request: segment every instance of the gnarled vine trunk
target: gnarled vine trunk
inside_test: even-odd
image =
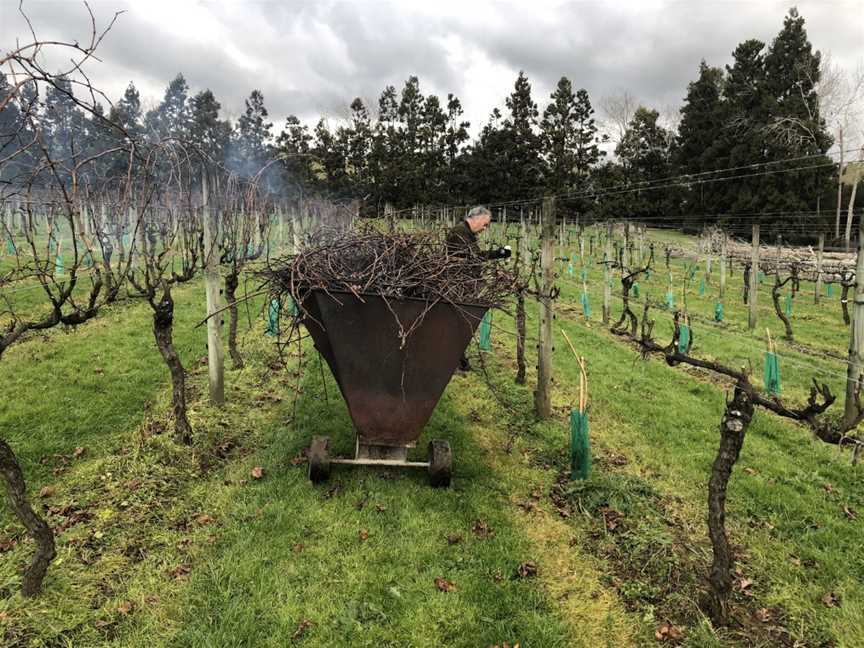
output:
[[[35,513],[27,498],[25,481],[17,459],[11,448],[4,440],[0,438],[0,474],[5,482],[10,506],[15,516],[19,520],[36,543],[36,551],[30,564],[23,574],[22,593],[25,597],[32,597],[39,593],[49,564],[56,555],[53,532],[46,522]]]
[[[242,357],[237,348],[238,310],[236,299],[236,291],[239,284],[239,279],[238,274],[234,269],[228,273],[225,279],[225,293],[229,314],[228,348],[234,369],[239,369],[243,368],[244,364]]]
[[[744,389],[736,385],[733,398],[726,406],[720,428],[721,440],[712,468],[709,483],[708,512],[708,526],[713,552],[713,560],[709,576],[709,590],[706,611],[715,625],[725,625],[729,618],[729,598],[733,585],[732,569],[734,561],[733,553],[725,529],[725,512],[727,488],[733,468],[739,457],[746,433],[753,416],[753,403]]]
[[[516,327],[517,331],[516,346],[516,351],[517,371],[515,381],[518,384],[525,384],[526,376],[525,346],[526,336],[525,305],[524,291],[520,290],[517,294],[516,313]]]
[[[790,341],[794,341],[793,331],[790,320],[786,314],[785,314],[780,302],[780,291],[783,285],[780,281],[779,272],[774,285],[772,288],[772,300],[775,311],[776,314],[783,324],[785,329],[785,338]]]
[[[186,413],[185,370],[173,344],[173,316],[174,304],[170,291],[170,287],[167,282],[163,282],[163,295],[158,302],[150,301],[154,311],[153,328],[157,346],[169,370],[172,384],[172,406],[175,422],[175,441],[190,446],[192,442],[192,429]]]

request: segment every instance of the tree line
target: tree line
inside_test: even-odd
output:
[[[367,215],[419,205],[455,205],[517,201],[555,193],[562,211],[590,219],[610,216],[700,225],[741,214],[760,215],[765,225],[787,226],[791,219],[811,226],[820,212],[827,229],[837,204],[847,198],[835,190],[839,168],[827,153],[834,142],[819,100],[822,55],[811,47],[803,18],[792,8],[772,43],[746,39],[732,52],[732,63],[721,69],[701,61],[697,78],[688,85],[676,128],[662,120],[660,112],[625,95],[605,105],[609,123],[601,129],[588,91],[562,76],[541,112],[526,73],[520,72],[502,108],[496,107],[472,139],[459,97],[424,94],[418,77],[410,76],[401,89],[387,85],[373,108],[357,97],[351,102],[348,117],[335,123],[323,116],[313,127],[290,114],[277,134],[261,90],[252,90],[241,116],[234,122],[220,117],[222,106],[209,88],[192,95],[182,73],[170,82],[159,105],[144,112],[139,92],[131,82],[121,99],[108,109],[87,114],[78,107],[72,87],[48,87],[43,97],[36,86],[26,88],[0,111],[0,133],[25,133],[29,125],[18,123],[25,109],[37,108],[55,159],[76,159],[110,150],[120,139],[179,140],[206,160],[248,177],[258,176],[267,188],[290,198],[315,195],[332,199],[360,199]],[[90,171],[95,182],[118,182],[127,173],[127,156],[102,155]],[[29,163],[26,155],[4,166],[2,180],[8,183]],[[0,97],[9,90],[9,82],[0,74]],[[8,137],[0,145],[13,146]]]

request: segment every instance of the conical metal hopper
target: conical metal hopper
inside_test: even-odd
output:
[[[487,308],[474,305],[455,305],[440,303],[430,307],[427,301],[415,299],[386,300],[374,295],[357,296],[346,292],[324,292],[316,289],[304,297],[303,305],[310,316],[303,320],[318,350],[327,362],[346,402],[361,445],[390,446],[402,447],[413,445],[430,417]],[[414,329],[403,343],[397,318],[403,330]]]

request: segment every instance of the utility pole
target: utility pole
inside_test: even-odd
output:
[[[757,323],[758,282],[759,266],[759,249],[760,225],[756,223],[752,225],[751,269],[749,280],[749,296],[748,303],[749,307],[748,330],[755,330]]]
[[[554,287],[555,204],[554,197],[546,196],[543,203],[541,230],[541,289],[538,298],[540,302],[540,312],[538,354],[538,381],[534,395],[536,416],[542,419],[549,418],[552,412],[551,399],[553,336],[553,317],[552,295]]]
[[[220,405],[224,403],[224,352],[221,336],[221,278],[219,270],[219,228],[215,212],[209,207],[208,199],[207,175],[205,171],[202,175],[202,196],[205,252],[205,268],[204,272],[207,307],[207,326],[208,370],[210,399],[213,404]]]

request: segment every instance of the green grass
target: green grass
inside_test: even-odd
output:
[[[203,291],[198,284],[178,288],[175,334],[184,363],[192,370],[190,417],[197,434],[194,448],[178,448],[169,437],[167,375],[152,341],[146,303],[115,306],[74,332],[55,330],[11,348],[0,363],[0,382],[15,398],[0,404],[0,426],[22,461],[35,502],[55,526],[78,520],[58,533],[59,559],[51,566],[42,597],[24,602],[17,593],[20,569],[32,549],[8,514],[0,512],[0,537],[20,542],[0,555],[0,633],[7,645],[228,646],[290,645],[449,646],[594,646],[659,645],[653,634],[664,623],[680,628],[687,646],[864,646],[861,470],[793,424],[759,411],[730,484],[728,527],[740,557],[738,581],[751,582],[734,596],[738,626],[714,632],[697,608],[711,554],[705,531],[707,480],[728,385],[654,359],[646,360],[600,325],[600,266],[590,265],[589,290],[595,315],[587,323],[579,313],[578,263],[572,279],[562,265],[556,331],[554,419],[540,424],[530,421],[532,369],[527,387],[513,386],[513,321],[496,313],[493,353],[484,355],[499,398],[492,397],[481,370],[454,377],[414,452],[420,457],[429,438],[445,438],[453,445],[456,474],[450,491],[431,491],[422,472],[336,467],[328,484],[311,486],[301,454],[314,434],[331,434],[337,452],[348,455],[352,448],[351,424],[329,371],[325,391],[316,358],[305,367],[295,408],[295,358],[283,370],[259,319],[242,340],[248,368],[227,373],[228,404],[220,410],[206,404],[205,330],[192,328],[203,316]],[[582,484],[559,481],[566,464],[567,415],[576,398],[577,368],[557,328],[562,326],[589,363],[594,475]],[[763,334],[746,332],[746,310],[737,301],[740,270],[731,278],[726,328],[694,322],[695,354],[761,368]],[[796,336],[808,347],[842,353],[846,332],[837,310],[806,304],[806,289],[796,301]],[[778,339],[783,366],[784,397],[801,402],[813,370],[824,371],[837,392],[843,368],[830,359],[801,353]],[[691,310],[710,318],[714,296],[690,297]],[[669,336],[669,315],[653,309],[660,341]],[[537,577],[517,578],[519,564],[536,563]],[[646,286],[658,298],[666,290],[661,273]],[[472,531],[479,520],[495,531],[485,539]],[[529,307],[529,336],[535,338],[536,312]],[[438,591],[435,578],[451,581],[454,591]],[[765,291],[763,321],[773,318]],[[55,489],[47,498],[36,495],[45,484]],[[685,264],[675,259],[673,271],[680,278]],[[264,468],[263,479],[250,476],[255,465]],[[764,609],[769,621],[754,620],[753,614]]]

